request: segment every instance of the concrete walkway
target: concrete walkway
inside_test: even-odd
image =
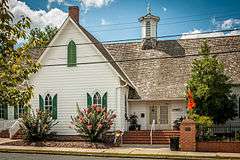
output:
[[[126,157],[131,158],[143,158],[160,159],[158,158],[165,159],[219,159],[238,159],[240,160],[240,153],[217,153],[195,152],[189,152],[171,151],[167,148],[164,147],[160,148],[148,148],[143,146],[141,147],[127,146],[125,145],[121,147],[116,147],[108,149],[97,149],[75,148],[46,147],[18,146],[6,146],[0,145],[0,152],[15,153],[28,153],[35,154],[33,153],[44,154],[67,155],[89,156],[104,157],[117,157],[122,158]],[[9,140],[10,139],[0,139],[0,143],[8,142]]]
[[[14,140],[7,138],[0,138],[0,144],[1,144],[14,141],[18,141],[19,140]]]

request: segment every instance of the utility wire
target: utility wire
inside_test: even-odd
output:
[[[239,45],[239,48],[240,50],[240,42],[237,43],[226,44],[210,45],[208,46],[212,48],[210,49],[218,47],[231,47],[231,49],[234,45],[234,47],[238,47],[238,46],[235,45]],[[186,50],[191,50],[197,51],[195,50],[193,49],[198,49],[201,47],[199,46],[194,46],[192,47],[184,45],[184,47],[182,47]],[[93,56],[78,56],[76,57],[80,59],[87,58],[97,57],[101,55],[95,55]],[[48,60],[65,60],[68,58],[48,58]],[[87,50],[81,50],[81,52],[85,52],[86,54]],[[163,50],[162,50],[163,52],[165,51]],[[190,52],[192,51],[188,51]]]
[[[147,26],[145,25],[141,25],[143,26],[132,26],[120,28],[109,29],[95,30],[90,30],[91,33],[100,32],[118,31],[124,30],[137,29],[142,28]],[[157,25],[158,27],[168,25],[178,24],[190,22],[197,22],[208,21],[210,17],[206,18],[196,19],[194,19],[179,21],[175,22],[161,23],[160,23]],[[240,12],[237,13],[223,16],[213,17],[216,19],[220,20],[224,20],[227,16],[231,16],[238,15],[240,14]],[[140,23],[138,22],[129,22],[129,24]],[[74,35],[76,33],[67,33],[70,34]],[[152,25],[150,26],[154,26],[156,25]],[[115,24],[118,25],[120,24]],[[237,18],[239,18],[238,16]],[[86,26],[85,28],[87,28]]]
[[[225,32],[240,31],[240,28],[236,28],[234,29],[218,30],[214,31],[210,31],[198,33],[179,34],[166,35],[154,37],[151,38],[155,38],[158,39],[165,38],[170,38],[184,36],[202,35],[207,34],[219,33],[223,32],[223,33]],[[94,42],[77,43],[75,44],[78,45],[88,45],[101,43],[99,44],[110,44],[126,42],[131,42],[135,41],[136,42],[142,40],[142,38],[135,38],[131,39],[124,39],[114,40]],[[60,47],[67,46],[67,44],[63,44],[61,45],[55,45],[39,47],[33,47],[32,49],[49,48]],[[211,38],[209,37],[203,37],[206,38]]]
[[[113,62],[120,63],[136,61],[145,61],[158,60],[169,59],[173,59],[189,57],[200,57],[206,55],[221,55],[235,53],[240,54],[240,50],[231,50],[233,51],[218,52],[214,52],[207,54],[192,54],[182,55],[168,56],[160,57],[144,58],[139,58],[129,59],[121,60],[105,61],[101,61],[89,62],[75,63],[78,65],[82,65],[97,64],[108,63]],[[67,64],[63,63],[65,64],[50,64],[42,65],[42,67],[59,66],[66,66]]]
[[[174,22],[164,23],[160,23],[156,26],[161,26],[168,25],[177,24],[191,22],[200,22],[209,20],[209,16],[208,18],[196,19],[181,21]],[[96,30],[90,31],[93,32],[99,32],[114,31],[125,30],[132,29],[136,29],[146,27],[146,25],[142,25],[144,26],[129,27],[122,28],[118,29],[110,29]],[[226,18],[221,17],[223,18],[219,17],[215,17],[215,18],[221,20]],[[238,16],[237,18],[239,18]],[[238,14],[239,16],[239,13]],[[220,18],[222,19],[219,19]]]
[[[161,18],[161,22],[162,20],[173,19],[187,18],[189,17],[191,18],[195,16],[199,16],[206,15],[210,17],[210,16],[214,16],[209,14],[215,14],[224,13],[224,14],[227,12],[211,12],[213,13],[208,13],[198,14],[185,16],[173,17],[165,18]],[[110,24],[98,25],[85,26],[85,28],[91,28],[100,27],[111,26],[122,25],[135,24],[140,22],[136,21],[131,21],[131,22],[115,23]],[[230,13],[234,13],[239,14],[239,12],[234,12],[236,11]]]

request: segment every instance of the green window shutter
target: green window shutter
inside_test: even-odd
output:
[[[39,95],[39,103],[40,111],[44,111],[44,101],[41,95]]]
[[[71,40],[68,45],[68,49],[67,62],[68,67],[75,66],[76,66],[76,62],[77,64],[76,59],[76,46],[75,42]]]
[[[107,92],[103,95],[102,100],[102,107],[106,107],[107,109]]]
[[[53,119],[57,119],[57,93],[53,98],[53,104],[52,113],[52,117]]]
[[[8,120],[8,106],[6,105],[4,105],[4,119],[7,120]]]
[[[18,106],[14,106],[14,119],[18,119],[19,115],[18,114]]]
[[[91,107],[92,105],[92,98],[88,92],[87,94],[87,107]]]

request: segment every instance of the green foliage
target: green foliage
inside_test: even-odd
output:
[[[129,130],[132,131],[136,130],[141,126],[139,125],[138,124],[138,116],[134,114],[132,114],[129,116],[129,120],[128,120],[130,123]]]
[[[36,111],[36,115],[33,111],[32,114],[29,112],[24,112],[22,115],[21,119],[19,120],[22,133],[23,133],[23,139],[33,142],[46,140],[47,136],[51,135],[50,129],[55,125],[57,124],[54,119],[53,120],[50,111],[46,110],[44,111]]]
[[[197,115],[208,116],[213,118],[214,123],[218,124],[221,123],[225,123],[228,119],[232,119],[237,115],[235,110],[236,106],[236,97],[232,94],[231,89],[232,86],[230,82],[230,78],[224,73],[224,66],[222,62],[216,58],[216,56],[209,55],[210,51],[210,47],[208,47],[207,42],[204,42],[199,52],[203,57],[199,59],[194,59],[192,66],[192,71],[191,78],[188,82],[187,88],[193,92],[193,97],[197,105],[194,109]]]
[[[213,126],[213,122],[212,118],[208,116],[200,115],[196,114],[194,111],[190,111],[189,113],[188,111],[188,118],[191,119],[192,119],[196,122],[197,126],[203,126],[207,128],[208,128]]]
[[[185,118],[185,117],[180,116],[182,117],[176,119],[173,123],[173,128],[176,130],[180,130],[180,126],[182,122]]]
[[[0,26],[0,51],[1,49],[0,56],[0,101],[11,106],[16,106],[21,103],[22,104],[27,104],[32,96],[33,87],[25,83],[29,78],[30,74],[37,72],[39,65],[35,63],[31,57],[27,52],[30,47],[30,44],[22,46],[17,48],[16,45],[19,40],[26,39],[27,35],[27,31],[30,27],[30,19],[27,17],[22,17],[18,22],[14,23],[13,20],[13,14],[9,11],[8,0],[2,0],[0,7],[0,19],[1,17]]]
[[[31,30],[28,37],[28,42],[26,43],[31,44],[33,44],[33,46],[42,47],[44,47],[48,45],[58,31],[58,28],[54,27],[52,27],[48,25],[44,29],[36,28],[31,29]]]
[[[71,122],[73,125],[75,130],[84,138],[88,138],[91,142],[95,142],[99,140],[99,136],[104,133],[111,128],[111,127],[116,116],[110,109],[108,112],[106,108],[98,107],[94,105],[90,107],[88,107],[82,110],[80,110],[78,104],[77,105],[77,115],[74,117],[70,117],[72,118],[72,122]]]

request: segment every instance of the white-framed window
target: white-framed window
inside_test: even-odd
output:
[[[24,106],[22,105],[21,104],[18,108],[18,111],[20,118],[21,116],[24,112]]]
[[[5,109],[3,105],[1,103],[0,106],[0,119],[4,119],[5,117]]]
[[[102,105],[101,100],[101,95],[97,92],[96,92],[93,97],[93,105],[101,106]]]
[[[156,125],[158,122],[157,118],[158,120],[157,115],[157,106],[150,106],[150,124],[152,124],[154,119],[155,123]]]
[[[160,106],[160,124],[168,124],[168,107],[166,106]]]
[[[52,97],[49,95],[51,94],[47,94],[45,98],[45,100],[44,104],[45,110],[53,111],[52,110]]]
[[[24,105],[17,105],[19,106],[15,106],[14,109],[14,119],[16,119],[21,118],[23,113],[24,113]]]
[[[146,37],[150,37],[151,35],[151,26],[150,21],[147,21],[146,24]]]

